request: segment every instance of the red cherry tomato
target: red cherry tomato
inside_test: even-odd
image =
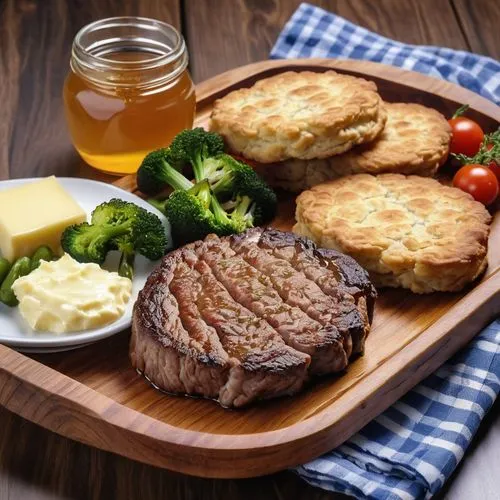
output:
[[[471,157],[475,155],[479,150],[484,137],[484,133],[480,126],[475,122],[465,117],[459,117],[448,120],[448,121],[452,129],[452,138],[450,146],[450,153],[463,154]]]
[[[500,165],[497,161],[493,161],[488,164],[489,169],[490,169],[495,175],[500,184]],[[490,150],[493,148],[493,144],[489,144],[488,146],[487,144],[487,149]]]
[[[500,166],[499,164],[495,162],[491,162],[488,166],[488,167],[490,170],[496,177],[499,183],[500,183]]]
[[[458,188],[472,195],[474,199],[486,205],[490,204],[497,198],[499,190],[499,183],[494,173],[487,167],[477,164],[471,164],[464,166],[458,170],[453,179],[453,186]]]

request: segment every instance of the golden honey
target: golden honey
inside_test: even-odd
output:
[[[73,143],[81,157],[90,165],[104,172],[121,175],[135,172],[146,154],[152,150],[169,145],[174,136],[183,129],[192,127],[195,108],[195,97],[194,86],[187,71],[187,53],[183,39],[172,26],[154,20],[139,18],[111,18],[94,23],[82,29],[75,38],[71,62],[71,69],[66,79],[63,94],[66,118]]]

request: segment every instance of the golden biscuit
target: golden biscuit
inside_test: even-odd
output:
[[[487,244],[491,217],[483,205],[461,190],[443,185],[434,179],[396,174],[383,174],[376,176],[365,174],[359,174],[342,178],[318,185],[300,195],[297,200],[295,233],[309,237],[319,246],[336,249],[352,256],[368,271],[375,286],[408,288],[417,293],[427,293],[435,291],[458,291],[481,274],[486,267]]]
[[[259,171],[272,185],[294,192],[298,192],[323,182],[347,175],[358,173],[391,173],[414,174],[422,176],[433,176],[439,168],[447,159],[451,137],[451,128],[443,115],[435,110],[418,104],[394,103],[384,103],[387,114],[387,121],[384,129],[379,138],[372,142],[358,146],[343,154],[324,159],[308,160],[289,160],[270,166],[259,167]]]
[[[276,162],[291,158],[309,159],[327,157],[345,152],[355,145],[373,140],[382,132],[386,119],[386,113],[374,82],[330,71],[319,73],[305,72],[288,72],[258,81],[250,88],[236,90],[215,102],[211,116],[210,129],[221,134],[233,151],[251,159],[264,163]]]

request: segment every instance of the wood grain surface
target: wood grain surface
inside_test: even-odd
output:
[[[186,0],[182,2],[165,0],[0,0],[0,111],[0,178],[45,175],[52,173],[96,177],[95,172],[81,163],[69,144],[62,115],[60,92],[67,65],[71,40],[78,28],[94,18],[137,12],[181,25],[191,51],[191,71],[196,82],[223,70],[267,57],[276,35],[299,2],[294,0],[226,1]],[[261,479],[244,481],[199,480],[153,468],[67,440],[1,409],[0,414],[0,499],[125,498],[157,499],[286,498],[341,498],[308,486],[288,472]],[[495,0],[414,0],[334,0],[313,2],[384,35],[416,43],[437,44],[481,52],[499,58],[498,26],[500,22],[499,3]],[[483,423],[471,449],[439,497],[462,500],[474,498],[497,499],[499,490],[500,408],[498,401],[489,417]],[[200,20],[198,9],[205,10],[205,17]],[[32,140],[43,149],[33,148]]]
[[[202,1],[188,0],[186,4],[187,32],[193,71],[196,81],[201,81],[233,67],[259,60],[267,59],[270,51],[282,27],[301,2],[301,0],[206,0]],[[451,5],[448,0],[423,1],[419,0],[378,0],[374,1],[360,0],[320,0],[312,3],[319,6],[333,11],[353,22],[385,35],[408,43],[421,44],[445,45],[453,48],[462,49],[466,47],[466,41],[458,25]],[[438,11],[440,28],[438,31],[428,19]],[[202,30],[207,24],[219,26],[217,30]],[[224,12],[225,23],[219,23],[220,12]],[[237,35],[233,36],[233,26],[241,27]],[[231,37],[231,43],[226,42]]]
[[[129,0],[125,1],[109,0],[39,0],[0,0],[0,73],[2,77],[0,92],[2,115],[7,117],[0,124],[0,179],[39,176],[49,173],[61,176],[75,175],[84,177],[97,178],[96,172],[84,164],[72,147],[63,115],[62,88],[68,69],[72,40],[77,31],[88,23],[101,18],[123,15],[137,15],[157,18],[180,27],[180,4],[174,0]]]
[[[498,20],[500,17],[500,2],[497,0],[452,0],[452,5],[455,11],[460,25],[466,37],[470,52],[471,51],[489,56],[495,59],[500,59],[500,30],[498,26]]]

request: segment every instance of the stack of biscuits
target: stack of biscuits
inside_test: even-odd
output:
[[[332,71],[317,73],[307,72],[287,72],[257,82],[253,87],[234,91],[216,102],[211,117],[211,129],[224,136],[229,147],[245,158],[257,162],[256,170],[272,185],[295,192],[299,192],[325,181],[356,173],[398,173],[432,176],[446,160],[451,136],[451,129],[446,119],[436,110],[417,104],[383,102],[374,82]]]
[[[436,110],[414,103],[391,103],[382,101],[374,82],[332,71],[321,73],[304,71],[283,73],[259,81],[250,88],[236,90],[215,102],[209,127],[223,136],[230,150],[249,161],[271,185],[302,194],[297,199],[295,233],[309,237],[320,246],[335,249],[351,255],[368,271],[376,287],[403,287],[418,293],[459,290],[482,273],[486,267],[487,244],[491,217],[484,206],[462,191],[443,185],[431,178],[447,160],[451,138],[451,129],[445,117]]]

